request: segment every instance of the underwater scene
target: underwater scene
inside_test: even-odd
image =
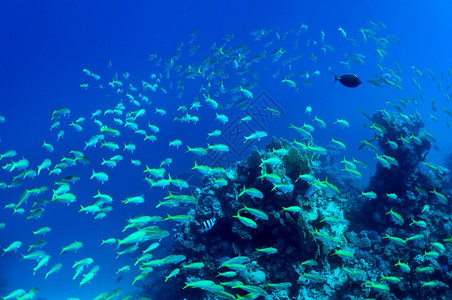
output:
[[[202,300],[231,299],[452,299],[452,48],[451,3],[444,1],[188,1],[164,2],[146,1],[4,1],[0,16],[3,45],[0,50],[0,202],[0,299],[83,300],[129,299]]]

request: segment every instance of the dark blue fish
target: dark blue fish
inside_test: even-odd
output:
[[[334,82],[338,81],[343,85],[350,88],[359,86],[362,83],[358,76],[355,74],[344,74],[340,76],[336,76],[334,73]]]

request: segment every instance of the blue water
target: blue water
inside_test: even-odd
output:
[[[228,115],[229,123],[224,125],[215,120],[215,111],[205,102],[200,87],[206,87],[208,80],[188,79],[176,71],[177,66],[197,65],[209,55],[213,61],[212,48],[224,45],[224,49],[244,46],[250,51],[246,60],[266,50],[266,59],[250,66],[249,72],[240,76],[230,63],[223,68],[229,78],[223,80],[226,90],[241,83],[242,77],[249,81],[255,99],[266,99],[280,110],[282,116],[264,117],[259,121],[250,123],[248,130],[265,130],[269,136],[251,144],[263,149],[273,136],[292,140],[301,136],[288,125],[312,124],[315,115],[327,122],[326,129],[315,127],[314,143],[330,150],[332,137],[345,143],[348,150],[337,153],[336,160],[354,157],[369,164],[356,186],[366,186],[375,169],[376,162],[372,151],[358,150],[361,140],[373,138],[369,122],[356,108],[370,114],[388,107],[387,100],[398,104],[397,98],[416,97],[419,103],[404,110],[406,114],[420,112],[425,123],[425,129],[436,137],[435,149],[430,151],[427,161],[440,165],[451,151],[450,118],[440,108],[452,109],[444,95],[452,81],[449,75],[451,40],[450,12],[452,5],[441,1],[357,1],[326,3],[307,1],[292,2],[232,1],[214,3],[210,1],[158,3],[146,1],[42,1],[4,3],[0,13],[1,38],[0,59],[1,114],[6,120],[0,126],[0,154],[12,149],[17,151],[14,161],[25,156],[34,170],[46,157],[52,160],[52,166],[72,149],[82,151],[92,162],[64,170],[61,176],[77,175],[82,178],[70,186],[78,201],[74,204],[48,203],[41,218],[24,222],[33,201],[52,197],[51,188],[60,176],[48,175],[46,170],[34,179],[25,179],[20,186],[0,190],[1,205],[16,203],[24,190],[42,186],[50,187],[45,194],[29,199],[23,215],[12,215],[12,209],[0,209],[0,222],[7,224],[0,234],[0,244],[3,249],[18,239],[24,244],[16,253],[8,253],[0,259],[0,295],[4,296],[16,289],[39,288],[38,299],[65,299],[71,297],[92,299],[102,292],[120,288],[137,296],[143,287],[130,285],[139,272],[135,267],[118,281],[117,268],[134,262],[134,257],[125,255],[115,260],[114,246],[100,245],[101,239],[125,237],[121,231],[127,219],[140,214],[165,216],[167,212],[178,214],[188,211],[154,207],[167,193],[167,189],[151,188],[143,179],[144,165],[157,168],[163,159],[170,157],[173,161],[167,170],[172,176],[190,180],[192,186],[201,186],[201,174],[191,171],[196,156],[185,152],[186,147],[206,147],[208,142],[230,145],[229,162],[214,157],[198,158],[206,164],[232,166],[234,162],[246,158],[251,148],[227,136],[206,140],[207,133],[219,129],[225,132],[250,110],[235,108],[216,111]],[[112,109],[123,99],[127,112],[144,108],[147,114],[136,123],[149,134],[148,121],[160,127],[156,142],[142,141],[144,137],[120,126],[121,136],[117,138],[105,137],[119,144],[120,149],[114,152],[101,147],[83,149],[90,137],[99,132],[90,117],[95,110]],[[34,261],[20,261],[20,254],[38,239],[31,232],[43,226],[49,226],[53,230],[44,237],[48,244],[43,248],[51,257],[49,264],[33,276]],[[370,38],[364,44],[359,28],[372,28],[368,21],[383,22],[387,29],[381,29],[376,35],[394,34],[401,42],[391,41],[385,57],[379,63],[375,44]],[[78,212],[80,205],[91,205],[97,189],[114,197],[113,209],[103,220],[93,220],[93,215]],[[403,90],[387,87],[377,88],[366,81],[377,74],[382,75],[376,63],[396,71],[396,62],[400,65]],[[79,288],[79,278],[73,282],[72,262],[90,256],[101,269],[90,283]],[[198,123],[182,123],[172,118],[185,114],[176,110],[182,105],[189,107],[197,96],[203,107],[188,112],[199,117]],[[332,84],[333,74],[356,73],[364,83],[354,90],[337,83]],[[142,91],[151,101],[150,105],[133,106],[125,96],[129,83],[137,88],[135,100]],[[68,106],[71,116],[61,118],[59,128],[50,131],[52,110]],[[167,93],[143,91],[142,80],[155,83],[150,74],[156,74]],[[170,252],[172,223],[159,223],[161,227],[170,231],[170,237],[163,239],[154,257]],[[340,63],[345,54],[359,53],[365,56],[364,64],[351,63],[349,70]],[[213,96],[218,90],[217,79],[212,79],[212,96],[223,107],[232,102],[230,93]],[[75,240],[85,243],[78,252],[58,256],[62,248]],[[117,154],[125,157],[113,170],[101,165],[102,160]],[[89,179],[93,170],[107,172],[110,180],[102,184]],[[120,204],[121,199],[144,194],[145,204]],[[115,75],[124,83],[124,93],[118,93],[108,85]],[[167,77],[164,63],[175,56],[181,43],[180,56]],[[275,29],[260,41],[255,41],[250,32],[271,28]],[[0,182],[11,183],[16,171],[0,170]],[[60,261],[64,268],[44,281],[44,273]],[[270,53],[282,47],[288,51],[280,60],[273,62]],[[68,124],[83,116],[83,132],[77,132]],[[320,31],[325,32],[325,43],[335,48],[323,53],[320,46]],[[281,82],[289,72],[297,83],[297,90]],[[343,129],[333,124],[337,118],[349,120],[350,128]],[[122,151],[123,143],[136,143],[137,149],[132,153]],[[298,73],[309,71],[311,86],[304,84]],[[41,147],[43,139],[56,147],[50,154]],[[183,145],[178,149],[168,146],[169,140],[182,139]],[[420,82],[425,100],[420,99],[412,78]],[[100,76],[98,82],[81,71],[85,68]],[[115,126],[109,115],[99,117],[106,125]],[[359,42],[355,45],[338,31],[340,25],[349,37]],[[195,44],[201,46],[195,54],[189,56],[188,49]],[[413,65],[424,72],[425,79],[416,77]],[[189,45],[189,31],[197,31],[196,39]],[[303,56],[288,65],[284,60],[297,55]],[[154,113],[156,107],[167,111],[165,117]],[[130,164],[131,158],[142,161],[140,168]],[[426,67],[436,74],[436,80],[430,79]],[[432,98],[436,98],[437,112],[431,109]],[[64,130],[64,138],[56,140],[58,130]],[[297,32],[302,24],[308,25],[308,30]],[[307,106],[313,107],[310,115],[304,112]],[[222,38],[227,35],[234,35],[229,42]],[[219,72],[218,65],[208,70]],[[156,54],[154,61],[147,58],[152,54]],[[79,87],[85,83],[90,86],[86,89]],[[183,83],[183,89],[177,89],[178,83]],[[437,90],[441,80],[443,91]],[[436,122],[429,114],[439,117]]]

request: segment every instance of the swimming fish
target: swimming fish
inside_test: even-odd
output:
[[[213,217],[201,223],[201,228],[202,226],[203,231],[207,231],[209,230],[215,225],[216,219],[217,218]]]
[[[344,74],[340,76],[336,76],[334,73],[334,84],[337,80],[338,81],[343,85],[347,87],[353,88],[358,86],[362,83],[358,76],[355,74]]]

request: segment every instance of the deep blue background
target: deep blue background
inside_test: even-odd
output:
[[[133,71],[137,78],[149,72],[146,68],[146,57],[153,52],[169,57],[178,43],[185,39],[189,30],[200,30],[200,39],[208,45],[227,34],[234,34],[245,43],[248,39],[248,34],[252,31],[261,28],[278,26],[283,30],[289,30],[305,23],[318,32],[322,28],[332,38],[341,38],[336,30],[339,24],[346,29],[365,25],[368,20],[382,20],[392,32],[403,39],[403,44],[393,49],[392,58],[406,68],[412,65],[428,66],[439,71],[449,64],[451,59],[449,53],[451,28],[447,13],[449,7],[442,3],[423,5],[421,1],[402,1],[394,3],[382,1],[352,1],[347,4],[334,2],[323,4],[317,1],[301,1],[295,5],[290,1],[268,3],[235,1],[226,3],[201,1],[194,3],[184,2],[167,4],[136,0],[133,4],[123,1],[109,1],[87,2],[81,1],[17,2],[9,1],[3,3],[0,18],[2,45],[0,52],[2,103],[2,113],[7,117],[9,126],[4,128],[6,132],[26,130],[27,139],[19,138],[19,144],[15,141],[16,148],[39,143],[49,114],[55,106],[69,106],[77,100],[77,105],[70,108],[76,112],[90,112],[106,99],[95,99],[79,90],[78,86],[84,78],[80,70],[86,66],[95,69],[101,69],[111,60],[116,70]],[[3,139],[12,139],[8,133]],[[375,66],[366,66],[369,70]]]

